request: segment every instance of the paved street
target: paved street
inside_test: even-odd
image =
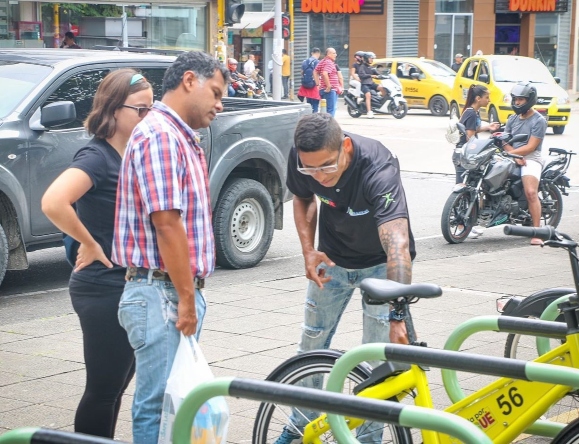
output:
[[[421,302],[412,308],[420,339],[440,349],[448,334],[460,323],[474,316],[495,314],[495,299],[504,295],[528,295],[541,288],[573,285],[567,258],[563,251],[528,246],[528,240],[504,237],[499,229],[489,229],[482,238],[457,245],[447,245],[440,233],[440,212],[453,184],[453,168],[450,160],[451,148],[443,137],[448,119],[434,117],[422,111],[411,111],[407,117],[399,121],[387,115],[370,120],[349,118],[342,104],[337,117],[344,129],[379,139],[400,157],[418,254],[413,270],[415,282],[435,282],[444,288],[443,298]],[[70,304],[66,287],[69,270],[62,247],[33,253],[30,270],[8,273],[0,293],[0,433],[13,428],[33,425],[72,431],[75,409],[85,384],[80,327]],[[202,348],[216,376],[234,376],[262,379],[278,365],[295,353],[303,315],[303,301],[306,285],[299,243],[293,227],[291,205],[285,204],[284,231],[276,232],[272,246],[265,260],[252,270],[218,270],[209,282],[206,295],[209,305],[201,341]],[[231,443],[251,443],[251,430],[258,403],[232,398],[229,402],[232,415],[229,437]],[[344,316],[333,343],[333,348],[348,349],[361,342],[361,317],[360,296],[356,293]],[[487,333],[476,335],[465,343],[464,350],[499,356],[503,354],[505,334]],[[577,187],[564,200],[565,209],[560,229],[579,240],[579,197]],[[572,149],[579,145],[579,125],[572,123],[562,136],[548,135],[544,145]],[[131,441],[130,409],[133,389],[132,384],[124,400],[117,432],[117,439]],[[439,370],[431,369],[430,384],[436,406],[442,408],[449,402],[442,386]],[[486,378],[464,374],[459,377],[465,389],[473,390]],[[573,183],[579,184],[579,159],[574,159],[570,174]],[[579,108],[574,101],[572,122],[579,120]]]

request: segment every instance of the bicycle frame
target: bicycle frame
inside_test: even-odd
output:
[[[567,335],[567,342],[533,362],[526,362],[512,359],[489,357],[451,351],[435,350],[391,344],[367,344],[349,351],[338,360],[328,379],[327,390],[341,391],[346,377],[351,369],[364,360],[389,360],[408,363],[416,362],[430,366],[503,377],[469,396],[458,400],[444,411],[462,417],[475,424],[496,444],[509,444],[545,413],[552,404],[566,395],[574,387],[579,387],[579,370],[573,367],[579,366],[579,333]],[[412,365],[410,370],[364,390],[358,395],[378,399],[401,398],[411,391],[416,391],[415,405],[425,407],[433,407],[425,373],[418,365]],[[457,442],[444,433],[423,430],[424,444],[448,444]],[[360,424],[347,425],[343,418],[329,413],[328,420],[333,431],[342,433]],[[557,433],[559,429],[546,426],[542,429],[550,434]],[[527,321],[536,324],[542,322],[516,319],[523,326]],[[309,423],[319,423],[325,420],[321,417]],[[556,324],[555,329],[563,325],[556,323],[547,324]]]

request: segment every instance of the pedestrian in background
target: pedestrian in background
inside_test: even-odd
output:
[[[151,86],[142,75],[131,69],[119,69],[108,74],[100,84],[95,95],[92,109],[85,122],[85,129],[95,137],[77,152],[69,168],[60,175],[47,190],[42,200],[42,210],[60,230],[78,241],[78,255],[74,254],[72,259],[76,261],[69,283],[69,290],[74,310],[78,314],[83,335],[83,347],[87,378],[85,390],[76,412],[74,431],[114,439],[115,428],[123,394],[134,373],[134,354],[125,330],[120,326],[117,315],[119,302],[125,283],[125,268],[110,263],[118,179],[123,154],[132,131],[148,112],[153,102],[153,94]]]
[[[300,88],[298,91],[298,97],[302,100],[301,98],[305,98],[307,102],[311,105],[313,114],[318,112],[320,98],[318,86],[319,82],[319,77],[315,70],[316,66],[318,65],[321,52],[319,48],[314,47],[309,58],[305,59],[302,63],[302,79]]]
[[[67,49],[82,49],[75,41],[75,37],[73,32],[69,31],[65,33],[64,41],[63,42],[60,46],[60,48]]]
[[[282,99],[287,99],[289,96],[289,81],[291,74],[291,61],[286,49],[282,49],[282,79],[284,94]]]
[[[122,164],[119,179],[112,261],[127,268],[127,281],[119,306],[119,320],[126,330],[136,358],[136,385],[133,407],[133,441],[140,444],[157,444],[165,387],[182,333],[187,336],[194,335],[198,338],[204,317],[206,305],[201,290],[204,286],[204,279],[214,271],[215,261],[206,158],[193,128],[206,128],[223,108],[221,100],[229,75],[228,70],[210,55],[200,51],[182,53],[167,70],[163,80],[163,99],[154,104],[148,115],[133,131]]]
[[[333,116],[335,115],[338,95],[341,94],[343,88],[340,83],[340,77],[338,74],[338,67],[335,61],[337,57],[337,53],[334,48],[327,48],[324,59],[317,65],[316,70],[320,78],[319,82],[320,98],[326,100],[327,113]]]
[[[455,60],[451,67],[455,72],[458,72],[463,62],[463,56],[461,53],[457,53],[455,56]]]

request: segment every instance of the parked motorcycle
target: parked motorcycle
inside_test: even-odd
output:
[[[391,74],[382,74],[377,77],[380,81],[380,85],[387,94],[383,96],[372,89],[371,105],[372,111],[376,113],[391,114],[397,119],[401,119],[407,114],[408,108],[407,102],[402,93],[402,86],[396,75]],[[349,115],[355,118],[367,113],[365,94],[362,93],[360,81],[350,79],[349,88],[344,97]]]
[[[532,221],[524,191],[519,167],[513,159],[522,157],[501,150],[504,143],[513,143],[526,140],[528,136],[523,134],[514,136],[506,133],[495,133],[488,139],[478,139],[473,137],[461,148],[460,163],[466,170],[463,177],[463,184],[458,184],[448,198],[443,210],[441,220],[441,227],[444,238],[450,243],[460,243],[464,241],[474,226],[490,227],[505,224],[514,224],[532,227]],[[565,175],[570,163],[573,153],[560,148],[549,148],[549,154],[556,157],[543,169],[540,180],[538,193],[541,204],[541,217],[543,224],[557,227],[562,217],[563,203],[562,195],[568,195],[566,190],[570,185],[569,180]],[[458,122],[459,131],[466,133],[464,126]]]

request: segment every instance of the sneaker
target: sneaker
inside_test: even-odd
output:
[[[374,117],[374,115],[373,111],[368,111],[366,117],[370,119],[373,119]]]
[[[536,245],[541,246],[543,245],[543,241],[541,239],[537,238],[532,238],[530,242],[531,245]]]
[[[473,227],[471,230],[471,231],[468,236],[469,239],[476,239],[483,235],[484,233],[484,231],[480,229],[477,229]]]
[[[279,438],[276,440],[274,444],[298,444],[302,443],[302,437],[299,435],[293,432],[289,431],[287,427],[284,427],[283,431]]]

